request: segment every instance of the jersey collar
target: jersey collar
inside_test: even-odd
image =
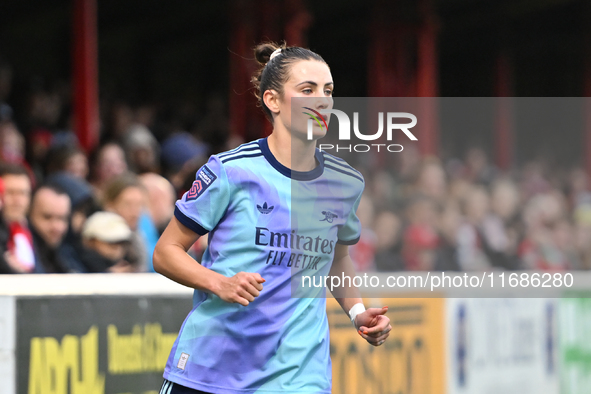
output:
[[[319,164],[315,168],[310,171],[294,171],[283,165],[274,157],[269,148],[267,138],[257,140],[264,156],[271,166],[285,176],[295,180],[304,181],[316,179],[323,174],[324,166],[324,158],[320,151],[317,148],[315,152],[315,157]]]

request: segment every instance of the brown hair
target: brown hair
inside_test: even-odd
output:
[[[145,192],[145,188],[136,175],[132,173],[124,173],[110,181],[106,187],[103,197],[103,203],[108,204],[114,202],[120,195],[124,191],[128,188],[133,187],[137,188]]]
[[[9,163],[0,163],[0,177],[8,175],[22,176],[26,176],[30,178],[30,174],[28,170],[23,166],[19,164]]]
[[[283,93],[283,86],[289,77],[290,66],[294,63],[301,60],[314,60],[326,63],[322,57],[311,50],[299,47],[287,47],[285,43],[280,45],[273,42],[265,42],[256,46],[254,50],[256,60],[261,66],[253,76],[251,80],[256,90],[255,94],[265,114],[271,121],[273,120],[271,112],[264,102],[263,97],[266,90],[276,90],[281,96]],[[270,59],[273,52],[278,49],[282,49],[280,53]]]

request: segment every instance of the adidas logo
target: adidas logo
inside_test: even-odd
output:
[[[270,208],[265,201],[262,207],[261,206],[257,204],[257,208],[260,213],[265,214],[269,214],[274,208],[274,206],[270,206]]]

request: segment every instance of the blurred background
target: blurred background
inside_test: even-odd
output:
[[[153,271],[151,257],[155,243],[171,217],[174,201],[190,187],[196,171],[211,155],[267,135],[272,129],[257,105],[249,79],[257,67],[252,50],[261,40],[286,41],[288,45],[309,47],[327,60],[336,83],[335,96],[349,97],[591,97],[591,2],[584,0],[377,0],[366,2],[347,0],[221,0],[217,1],[3,0],[0,4],[0,168],[2,211],[0,227],[0,273],[120,273]],[[359,271],[376,272],[441,270],[587,270],[591,268],[591,121],[570,129],[521,129],[511,121],[511,101],[499,100],[493,128],[432,128],[422,143],[386,160],[374,171],[359,165],[366,178],[366,191],[358,212],[365,231],[351,253]],[[511,392],[506,388],[476,389],[466,383],[465,321],[471,313],[485,313],[491,319],[500,309],[517,334],[499,339],[507,347],[536,332],[545,356],[511,352],[488,358],[502,362],[547,358],[531,364],[547,377],[556,384],[556,303],[535,304],[539,313],[525,318],[532,305],[453,303],[447,320],[435,312],[444,306],[430,301],[411,305],[420,317],[400,319],[403,334],[389,351],[409,356],[408,373],[398,393],[437,393],[439,381],[428,371],[413,377],[418,367],[443,368],[434,354],[426,355],[424,345],[430,341],[421,330],[447,327],[455,332],[435,340],[450,346],[456,392]],[[587,392],[590,355],[564,352],[564,359],[575,364],[566,392]],[[333,350],[343,349],[343,370],[356,350],[340,343]],[[577,349],[588,330],[569,336],[570,349]],[[568,316],[575,320],[588,307],[573,303]],[[198,259],[207,243],[203,237],[190,252]],[[539,392],[516,384],[515,393]],[[379,385],[366,392],[391,392]],[[363,377],[342,372],[340,379]],[[534,332],[529,324],[546,329]],[[499,377],[485,368],[483,374]],[[427,378],[432,386],[419,385]]]
[[[150,250],[172,211],[154,200],[157,193],[168,196],[168,203],[188,189],[195,171],[210,155],[269,134],[271,127],[257,107],[249,79],[257,67],[251,50],[256,43],[269,39],[308,47],[325,57],[336,81],[336,97],[587,97],[591,92],[590,24],[591,7],[586,0],[518,1],[409,0],[368,2],[284,0],[195,2],[183,1],[32,1],[27,3],[5,0],[0,7],[0,149],[2,161],[26,167],[35,185],[49,181],[62,185],[72,175],[87,186],[87,194],[72,202],[71,211],[80,213],[78,222],[63,234],[72,245],[87,216],[100,209],[118,211],[103,195],[114,179],[121,183],[110,198],[119,201],[120,193],[134,183],[141,183],[136,196],[146,207],[125,220],[136,236],[133,270],[150,270]],[[461,260],[481,260],[481,267],[585,269],[591,267],[588,178],[591,167],[591,127],[573,128],[556,133],[551,128],[536,130],[512,126],[509,108],[496,115],[497,128],[432,128],[417,151],[405,152],[367,179],[365,224],[377,237],[366,236],[358,258],[360,270],[426,269],[433,267],[462,270],[471,264]],[[58,270],[93,271],[102,267],[88,269],[74,250]],[[391,194],[388,206],[371,201],[385,193]],[[418,253],[434,261],[409,263]],[[403,239],[417,251],[404,250]],[[376,226],[386,226],[390,232],[375,231]],[[389,191],[374,189],[387,184]]]

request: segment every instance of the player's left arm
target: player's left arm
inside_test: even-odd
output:
[[[363,302],[359,289],[354,286],[344,286],[344,283],[340,287],[332,290],[333,295],[346,313],[351,317],[352,308],[357,309],[361,307],[361,313],[356,314],[353,322],[359,334],[371,344],[375,346],[381,346],[388,336],[391,329],[390,320],[385,314],[388,309],[387,305],[381,308],[370,308],[364,311]],[[354,278],[356,274],[354,266],[349,254],[348,245],[340,244],[336,243],[335,256],[329,275],[333,276]]]

